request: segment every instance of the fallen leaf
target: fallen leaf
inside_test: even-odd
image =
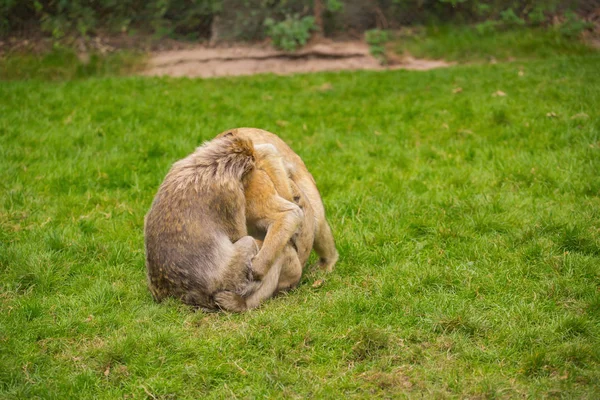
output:
[[[521,70],[518,72],[518,76],[522,77],[523,75],[524,77],[524,72]]]
[[[462,92],[464,90],[460,87],[456,87],[458,88],[454,88],[452,92],[455,94]]]
[[[287,126],[289,123],[288,121],[282,120],[277,120],[276,123],[278,126],[283,127]]]
[[[108,376],[110,373],[110,366],[109,364],[104,372],[104,376],[108,377]]]
[[[324,280],[320,279],[319,279],[315,281],[312,285],[313,288],[317,288],[321,287],[324,283]]]
[[[318,88],[319,91],[323,91],[322,92],[331,90],[333,87],[331,83],[327,82],[323,84]]]
[[[506,96],[506,93],[500,90],[497,91],[491,95],[494,97],[501,97]]]
[[[94,316],[90,314],[86,319],[85,322],[91,322],[93,320]]]
[[[546,114],[546,116],[552,118],[557,117],[557,114],[554,112],[550,112]]]
[[[382,133],[378,131],[374,131],[374,133],[376,136],[380,136],[381,134]]]
[[[585,119],[589,118],[589,115],[585,113],[579,113],[572,116],[571,119]]]
[[[449,129],[449,125],[447,123],[443,123],[445,124],[442,124],[442,127],[446,129]]]

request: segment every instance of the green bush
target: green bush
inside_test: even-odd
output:
[[[545,9],[543,6],[538,5],[528,14],[528,18],[530,23],[535,26],[543,25],[546,20]]]
[[[495,31],[500,24],[498,21],[492,20],[487,20],[483,22],[476,25],[475,26],[476,31],[481,35],[486,35],[491,33]]]
[[[344,4],[343,1],[339,0],[327,0],[325,4],[325,7],[327,11],[334,13],[334,12],[338,12],[342,10]]]
[[[100,30],[114,33],[127,31],[131,29],[164,35],[181,37],[193,33],[197,36],[208,37],[213,16],[221,10],[223,0],[150,0],[143,2],[136,0],[21,0],[0,0],[0,35],[26,29],[30,30],[36,28],[58,39],[67,34],[76,34],[82,36],[98,33]]]
[[[311,16],[306,16],[301,18],[297,14],[286,16],[285,20],[276,23],[272,18],[267,18],[264,23],[266,28],[267,36],[271,39],[273,44],[276,48],[288,51],[294,51],[298,48],[304,46],[310,37],[312,31],[316,30],[315,19]]]
[[[574,37],[578,36],[585,30],[591,27],[591,24],[585,21],[578,17],[575,13],[569,11],[565,13],[565,18],[564,22],[560,25],[559,30],[561,34],[567,37]]]
[[[313,0],[109,0],[0,0],[0,36],[41,32],[56,39],[66,36],[86,37],[106,33],[110,34],[139,32],[156,36],[197,40],[210,37],[216,32],[216,37],[234,40],[261,40],[266,35],[272,37],[277,47],[294,49],[306,42],[315,23],[312,17],[298,17],[313,14]],[[323,0],[324,33],[334,35],[339,32],[363,32],[375,28],[396,29],[406,25],[450,23],[486,23],[489,19],[507,27],[517,27],[525,25],[542,26],[556,15],[566,17],[559,31],[567,36],[575,36],[588,27],[575,12],[590,0],[548,0],[544,2],[529,0]],[[478,27],[483,32],[489,32],[499,26],[492,23]]]
[[[373,29],[365,32],[365,39],[368,44],[370,49],[370,53],[382,63],[387,63],[385,45],[390,39],[389,34],[386,30]]]
[[[516,15],[516,14],[512,8],[508,8],[500,13],[500,18],[503,23],[507,26],[512,27],[519,26],[523,26],[525,25],[525,21],[523,19]]]

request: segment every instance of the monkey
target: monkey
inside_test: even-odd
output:
[[[306,197],[311,206],[315,221],[314,242],[314,249],[319,257],[319,266],[327,272],[331,272],[339,257],[331,229],[326,219],[324,206],[315,181],[302,160],[285,142],[276,135],[264,130],[253,128],[237,128],[226,131],[216,136],[230,135],[251,140],[257,149],[264,145],[273,145],[280,157],[284,161],[286,170],[290,179]],[[267,269],[270,259],[261,258],[267,253],[257,255],[253,262],[253,268],[259,275]]]
[[[256,241],[247,234],[245,215],[244,181],[255,166],[254,150],[250,141],[228,137],[207,142],[186,158],[174,163],[161,185],[145,218],[144,230],[148,284],[153,297],[158,301],[168,296],[179,297],[184,303],[208,309],[217,309],[213,294],[219,291],[230,290],[240,294],[252,279],[250,265],[252,259],[259,251]]]
[[[314,242],[315,223],[314,212],[306,195],[287,175],[281,157],[272,145],[255,146],[257,154],[257,163],[255,171],[247,182],[245,193],[248,231],[257,241],[263,252],[265,248],[263,242],[268,234],[281,235],[282,230],[279,223],[285,223],[285,218],[281,218],[280,213],[285,213],[291,199],[303,212],[303,219],[290,240],[278,254],[275,248],[264,258],[268,260],[268,270],[262,274],[261,286],[247,296],[228,290],[217,293],[215,297],[223,308],[238,312],[257,307],[261,301],[279,292],[289,290],[296,287],[301,278],[303,267],[308,259]],[[254,274],[257,273],[254,266],[255,258],[251,267]],[[284,241],[278,241],[281,245]]]
[[[339,257],[330,227],[326,220],[324,207],[314,179],[299,156],[277,136],[269,132],[253,128],[239,128],[224,132],[216,137],[224,135],[240,137],[252,140],[263,161],[262,169],[269,178],[264,178],[264,182],[250,185],[246,192],[248,209],[247,220],[249,232],[255,237],[260,236],[259,232],[264,232],[265,225],[270,227],[273,220],[272,207],[261,197],[261,191],[269,186],[266,182],[271,181],[280,196],[287,200],[293,199],[300,204],[305,214],[304,223],[296,236],[301,238],[302,247],[296,247],[296,254],[288,246],[284,247],[282,258],[276,259],[274,253],[262,251],[253,259],[252,269],[256,276],[264,276],[264,287],[273,290],[279,274],[277,291],[293,287],[297,284],[301,276],[303,267],[313,246],[320,257],[319,265],[328,272],[332,270]],[[229,308],[242,311],[244,307],[253,307],[249,300],[244,304],[243,296],[239,296],[227,291],[220,294],[222,303],[227,303]],[[259,188],[258,192],[251,188]]]
[[[271,147],[267,146],[257,152],[250,140],[225,134],[203,145],[190,155],[174,164],[161,185],[146,217],[144,228],[148,285],[155,300],[159,301],[168,296],[179,297],[184,303],[208,310],[223,309],[229,311],[243,311],[257,306],[277,291],[295,286],[300,278],[302,267],[312,246],[314,229],[311,204],[299,188],[286,183],[286,174]],[[256,273],[252,266],[254,260],[262,253],[268,264]],[[280,190],[289,198],[296,199],[304,206],[304,210],[294,202],[279,196],[273,180],[281,186]],[[258,234],[264,234],[258,241],[248,234],[248,225]],[[303,229],[305,211],[311,216],[307,224],[308,230]],[[302,262],[298,257],[298,243]]]

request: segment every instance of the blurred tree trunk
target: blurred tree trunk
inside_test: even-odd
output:
[[[316,35],[318,37],[322,37],[324,33],[323,18],[322,19],[323,13],[323,1],[321,0],[314,0],[314,12],[315,24],[317,28]]]

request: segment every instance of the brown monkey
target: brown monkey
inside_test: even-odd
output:
[[[258,306],[262,300],[271,296],[276,290],[295,285],[300,278],[301,264],[294,243],[302,243],[309,249],[314,229],[302,230],[305,214],[298,205],[279,196],[270,175],[256,165],[257,156],[251,141],[231,135],[223,135],[200,147],[189,156],[175,163],[164,180],[145,219],[146,260],[149,288],[157,301],[169,296],[178,297],[188,304],[210,309],[221,308],[233,311],[240,311]],[[262,281],[253,280],[252,259],[262,252],[270,263],[264,270]],[[268,169],[269,161],[277,158],[265,156],[259,164],[268,170],[277,182],[286,182],[280,164]],[[256,232],[265,231],[260,252],[255,240],[247,234],[247,215]],[[285,185],[281,190],[290,196],[296,195],[301,204],[303,194],[290,186],[290,192]],[[296,242],[289,240],[295,234]],[[309,214],[313,211],[307,208]]]
[[[262,279],[259,287],[243,291],[252,293],[245,295],[229,290],[214,294],[221,307],[233,311],[241,311],[258,306],[262,300],[272,296],[276,292],[290,289],[296,286],[301,278],[303,267],[309,257],[314,241],[314,213],[306,195],[288,177],[281,157],[273,146],[269,145],[255,146],[256,158],[256,168],[247,179],[245,192],[246,200],[246,215],[249,232],[262,245],[257,257],[264,253],[263,259],[268,260],[268,269],[261,275]],[[284,239],[290,237],[291,227],[289,220],[290,210],[297,206],[301,208],[303,216],[289,242]],[[270,247],[266,246],[267,240],[275,244]]]
[[[322,268],[329,272],[332,270],[339,257],[331,229],[326,219],[324,206],[314,179],[300,157],[282,140],[274,134],[264,130],[253,128],[238,128],[219,134],[217,138],[227,134],[250,140],[254,143],[256,149],[264,145],[272,145],[284,161],[286,171],[291,180],[305,196],[313,211],[315,220],[314,243],[314,249],[320,258],[319,263]],[[258,255],[253,262],[253,271],[259,275],[266,271],[272,261],[264,253]],[[282,194],[283,198],[289,199],[286,194]]]
[[[160,300],[168,296],[180,297],[184,303],[211,309],[217,308],[212,295],[218,291],[229,290],[239,293],[244,290],[252,279],[250,266],[251,260],[258,252],[258,247],[254,239],[247,235],[245,213],[244,180],[254,168],[255,156],[251,141],[228,137],[206,143],[189,156],[175,163],[161,185],[145,220],[145,234],[146,262],[149,287],[155,299]]]

